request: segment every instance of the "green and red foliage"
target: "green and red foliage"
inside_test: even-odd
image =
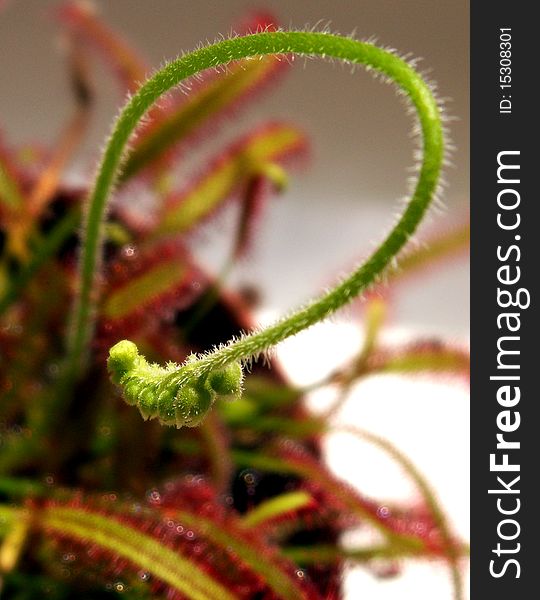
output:
[[[36,149],[30,162],[7,143],[5,133],[0,140],[0,492],[0,573],[7,598],[143,598],[332,600],[342,597],[340,578],[345,564],[424,559],[446,561],[452,570],[457,598],[461,597],[459,559],[467,550],[452,534],[429,486],[406,459],[386,441],[367,437],[398,460],[419,489],[417,503],[388,510],[339,479],[325,466],[321,451],[322,436],[330,429],[328,415],[312,415],[303,404],[304,391],[288,383],[275,359],[254,364],[245,379],[243,397],[231,403],[219,400],[199,428],[168,429],[155,421],[146,422],[122,401],[106,370],[106,350],[128,336],[156,362],[182,362],[194,353],[203,353],[255,328],[247,299],[226,289],[224,281],[203,271],[190,252],[191,234],[230,200],[241,204],[229,267],[256,242],[254,232],[266,200],[284,187],[291,160],[306,152],[307,137],[291,123],[267,122],[227,146],[180,190],[163,183],[191,146],[200,142],[226,118],[233,116],[290,65],[285,54],[234,61],[224,73],[205,72],[185,85],[186,95],[176,94],[147,114],[116,183],[119,200],[111,209],[104,232],[104,257],[94,298],[95,326],[83,370],[68,384],[62,383],[66,340],[72,326],[67,315],[78,290],[79,227],[89,189],[70,187],[64,179],[70,156],[86,131],[94,93],[87,76],[94,52],[110,66],[123,94],[137,92],[149,69],[131,47],[81,3],[69,2],[56,15],[69,40],[69,71],[75,94],[75,112],[50,152]],[[466,377],[469,363],[466,351],[439,343],[417,341],[402,348],[380,346],[377,335],[381,320],[378,310],[366,310],[366,342],[358,357],[318,385],[338,385],[344,394],[353,382],[377,372],[448,373]],[[388,275],[388,283],[467,246],[467,230],[440,235],[427,249],[404,254],[401,273]],[[341,546],[340,534],[356,527],[372,528],[379,540],[374,546],[352,549]],[[153,208],[143,213],[122,200],[122,194],[136,185],[151,199]],[[239,27],[240,34],[277,30],[273,17],[260,14]]]

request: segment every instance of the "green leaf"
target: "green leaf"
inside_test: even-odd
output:
[[[295,127],[284,124],[272,124],[236,142],[215,159],[207,172],[200,177],[184,192],[169,199],[161,215],[154,235],[167,235],[184,233],[212,214],[230,195],[248,181],[254,174],[258,174],[264,165],[282,160],[288,156],[301,150],[305,145],[305,138]]]
[[[162,264],[158,263],[152,269],[129,281],[123,286],[109,294],[103,303],[102,314],[106,319],[117,319],[122,318],[175,287],[184,280],[186,273],[185,265],[181,264],[176,260],[171,260]]]
[[[244,526],[248,528],[252,528],[289,512],[293,512],[307,506],[312,502],[312,498],[307,492],[301,491],[294,491],[277,496],[263,502],[247,513],[242,520]]]
[[[243,539],[240,530],[236,536],[233,531],[228,531],[213,521],[184,512],[177,513],[179,519],[202,532],[208,539],[232,551],[254,571],[261,576],[262,580],[273,590],[277,597],[286,600],[298,600],[306,597],[299,581],[295,581],[285,570],[285,564],[277,555],[273,556],[267,552],[263,553],[262,547],[258,548],[248,541]]]
[[[55,506],[44,509],[39,515],[39,526],[45,529],[90,544],[95,544],[117,556],[127,559],[138,568],[143,569],[192,600],[234,600],[235,596],[196,564],[172,549],[162,544],[157,540],[111,517],[72,507]]]

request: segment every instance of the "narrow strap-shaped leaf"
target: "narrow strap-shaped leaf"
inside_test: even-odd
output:
[[[407,547],[420,550],[426,546],[426,538],[427,534],[419,535],[413,526],[405,520],[389,518],[381,515],[378,510],[379,506],[376,502],[366,499],[348,485],[335,477],[322,465],[307,455],[298,455],[291,453],[279,456],[272,456],[265,454],[255,454],[251,452],[235,450],[231,453],[237,465],[273,472],[298,475],[321,488],[336,505],[341,507],[357,517],[361,521],[369,523],[394,543]]]
[[[214,579],[194,562],[149,536],[109,516],[71,507],[54,506],[45,509],[41,512],[37,521],[41,527],[63,536],[67,536],[83,542],[95,544],[119,557],[126,559],[137,567],[146,571],[192,600],[234,600],[235,596],[226,588]]]
[[[68,72],[75,104],[75,111],[60,133],[54,144],[52,151],[44,167],[29,194],[27,211],[33,216],[42,214],[43,210],[51,200],[58,188],[61,176],[87,131],[93,102],[93,92],[87,68],[86,59],[79,44],[76,40],[70,41],[68,51]]]
[[[370,375],[399,373],[404,375],[445,373],[454,376],[468,376],[470,372],[470,355],[467,350],[438,342],[429,340],[421,341],[389,348],[385,347],[378,348],[372,352],[362,364],[350,364],[344,368],[332,373],[327,377],[306,387],[303,391],[310,391],[329,384],[345,384],[347,394],[350,390],[350,384],[359,379]],[[334,414],[346,398],[340,398],[339,403],[328,412]]]
[[[18,274],[10,280],[8,287],[0,298],[0,315],[14,302],[16,301],[25,287],[44,264],[46,264],[62,245],[67,238],[73,233],[80,219],[80,211],[77,209],[73,209],[60,221],[56,225],[41,242],[37,246],[31,258]]]
[[[215,522],[200,516],[182,511],[176,515],[181,521],[201,532],[210,540],[221,546],[231,550],[254,571],[261,576],[263,580],[274,592],[278,598],[285,600],[317,600],[316,591],[310,587],[308,595],[298,579],[294,579],[290,572],[286,571],[287,562],[269,548],[264,547],[253,539],[248,541],[240,529],[235,530],[233,526],[229,525],[230,531]]]
[[[311,581],[297,577],[295,564],[283,556],[278,548],[268,544],[257,531],[248,529],[237,519],[216,506],[217,511],[212,518],[187,510],[164,506],[158,509],[140,507],[135,522],[125,514],[126,507],[114,506],[115,512],[106,514],[87,507],[54,504],[34,511],[0,505],[0,523],[5,522],[9,528],[20,521],[61,538],[97,547],[113,556],[115,560],[126,560],[140,570],[147,572],[187,598],[195,600],[231,600],[237,597],[234,588],[273,592],[271,597],[282,600],[321,600]],[[174,541],[169,527],[156,525],[151,531],[146,525],[157,518],[165,523],[175,522],[183,529],[193,530],[208,552],[208,563],[203,568],[189,543],[181,544],[178,550],[171,548],[164,540]]]
[[[385,278],[385,283],[392,283],[395,281],[399,281],[407,276],[429,268],[431,266],[438,261],[446,259],[467,249],[470,242],[470,224],[466,223],[449,229],[427,239],[424,243],[413,249],[409,248],[398,257],[398,267],[388,271]]]
[[[445,372],[451,374],[468,374],[470,370],[470,357],[468,352],[462,349],[438,343],[428,342],[411,344],[403,348],[382,349],[373,353],[366,365],[363,374],[388,373],[402,373],[407,374],[437,372]]]
[[[194,227],[210,215],[229,197],[267,164],[281,161],[305,148],[305,138],[294,126],[276,123],[266,126],[257,132],[239,140],[213,161],[207,172],[200,177],[185,191],[170,198],[166,204],[155,231],[156,235],[183,233]]]
[[[200,434],[202,442],[209,465],[209,470],[211,477],[213,488],[219,493],[226,493],[232,477],[233,464],[230,454],[230,436],[228,431],[217,412],[212,412],[198,430]]]
[[[4,144],[0,137],[0,231],[6,229],[7,236],[4,253],[14,256],[21,261],[27,260],[28,252],[25,236],[25,231],[27,227],[27,218],[24,212],[26,201],[26,193],[22,185],[23,173],[13,156],[13,151]],[[0,284],[6,278],[0,272]]]
[[[109,324],[120,323],[128,326],[127,319],[141,317],[142,313],[151,309],[156,319],[163,311],[181,303],[183,298],[192,298],[200,286],[196,280],[195,270],[185,249],[177,243],[160,243],[138,250],[128,246],[123,257],[114,262],[109,269],[110,273],[107,282],[107,286],[100,312],[101,318]]]
[[[153,121],[143,128],[126,163],[122,178],[129,179],[145,167],[159,159],[169,150],[203,125],[215,120],[263,87],[275,72],[286,67],[288,62],[269,55],[258,60],[244,60],[230,66],[225,77],[217,76],[207,73],[204,82],[194,82],[195,91],[187,100],[171,102],[168,111],[152,110]],[[120,35],[111,29],[92,11],[82,3],[68,3],[58,11],[60,20],[77,36],[98,50],[104,58],[107,65],[112,67],[118,76],[123,88],[133,92],[139,87],[149,69],[146,63]],[[240,34],[266,30],[275,27],[273,17],[259,14],[248,20],[239,28]]]
[[[326,422],[330,421],[335,414],[341,409],[348,397],[354,383],[365,371],[367,363],[374,351],[386,314],[386,306],[384,301],[380,297],[373,296],[368,303],[365,313],[364,324],[365,331],[362,346],[359,352],[352,362],[352,365],[344,371],[337,373],[332,373],[329,379],[340,383],[340,389],[337,397],[325,412],[324,417]]]
[[[26,201],[19,211],[16,227],[12,231],[12,236],[16,238],[17,247],[21,248],[27,258],[27,250],[31,240],[36,234],[37,221],[48,205],[54,198],[60,184],[60,179],[66,166],[69,162],[87,130],[92,102],[92,92],[87,73],[85,61],[78,44],[70,44],[68,61],[69,65],[69,74],[75,102],[75,111],[60,133],[49,156],[27,195]]]

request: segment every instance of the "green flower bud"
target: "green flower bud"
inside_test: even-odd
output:
[[[137,346],[132,342],[128,340],[122,340],[113,346],[109,352],[109,357],[107,361],[107,367],[113,382],[119,384],[122,377],[128,372],[132,370],[138,361],[139,355]]]
[[[188,384],[181,387],[177,392],[175,404],[175,412],[176,426],[179,427],[183,426],[192,427],[198,426],[202,421],[211,407],[215,398],[215,394],[209,390],[203,385],[192,385]]]
[[[221,370],[212,372],[208,375],[207,380],[210,389],[220,396],[228,396],[235,397],[240,395],[242,389],[243,377],[243,372],[239,363],[231,363]]]

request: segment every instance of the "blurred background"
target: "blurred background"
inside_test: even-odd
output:
[[[364,257],[388,230],[406,192],[415,145],[411,135],[412,122],[395,92],[359,69],[352,76],[348,67],[300,59],[281,80],[220,133],[220,140],[263,120],[277,118],[292,121],[307,131],[312,145],[309,160],[299,171],[293,171],[287,193],[269,203],[251,256],[233,272],[233,285],[256,285],[262,297],[260,318],[263,323],[304,301]],[[447,186],[442,197],[445,206],[431,213],[421,232],[428,233],[467,219],[469,182],[468,95],[468,2],[464,0],[285,0],[209,0],[99,1],[94,2],[107,22],[133,44],[152,66],[231,30],[254,10],[269,11],[285,28],[321,27],[375,41],[422,60],[419,65],[438,85],[439,95],[446,99],[452,141],[456,148],[446,173]],[[381,377],[359,384],[339,417],[389,438],[407,453],[430,479],[459,534],[468,540],[468,396],[465,382]],[[51,143],[71,112],[70,91],[53,11],[58,2],[51,0],[10,0],[0,20],[0,121],[4,138],[14,144],[32,141]],[[386,335],[389,341],[420,335],[467,345],[469,324],[468,267],[465,257],[449,262],[405,284],[393,295]],[[361,320],[353,310],[282,345],[278,351],[293,380],[304,384],[319,378],[357,350],[362,338]],[[367,493],[390,499],[411,497],[411,486],[391,463],[357,441],[332,435],[327,444],[328,458],[333,467]],[[401,578],[380,582],[361,570],[352,570],[346,581],[349,598],[356,598],[357,589],[370,598],[450,598],[448,575],[442,566],[408,564]],[[95,60],[96,107],[90,136],[73,162],[70,178],[91,175],[103,139],[123,99],[106,69]],[[219,270],[230,239],[227,233],[234,216],[233,207],[194,241],[194,253],[210,269]],[[196,151],[179,177],[187,177],[197,169],[200,154]],[[318,407],[329,400],[322,393],[310,400]]]

